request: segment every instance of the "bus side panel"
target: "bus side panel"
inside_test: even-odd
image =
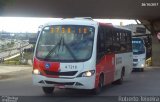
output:
[[[115,60],[114,62],[115,56],[115,54],[108,54],[104,57],[106,57],[106,64],[104,72],[105,72],[105,83],[108,84],[113,82],[114,80],[115,64]]]
[[[133,64],[132,65],[133,61],[132,63],[133,57],[132,56],[132,52],[127,52],[129,53],[120,53],[115,55],[115,74],[114,81],[118,80],[119,78],[120,80],[122,68],[125,68],[125,77],[127,78],[130,74],[132,70]]]
[[[119,53],[115,55],[115,68],[114,81],[118,80],[119,78],[120,80],[121,75],[121,71],[123,66],[126,66],[124,65],[123,64],[123,60],[124,54],[123,53]]]
[[[113,82],[114,78],[114,74],[115,68],[114,64],[115,62],[114,63],[115,55],[113,54],[106,54],[105,56],[100,59],[101,60],[97,62],[99,62],[96,66],[96,78],[95,87],[97,87],[99,82],[99,77],[102,72],[104,75],[104,83],[105,85],[110,83]]]
[[[123,65],[125,65],[125,79],[129,78],[131,73],[133,69],[133,53],[132,52],[128,52],[128,54],[127,52],[123,58]]]

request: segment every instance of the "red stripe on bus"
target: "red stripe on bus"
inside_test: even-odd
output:
[[[56,75],[48,75],[43,71],[46,70],[47,70],[51,72],[59,72],[60,67],[60,63],[58,62],[51,62],[41,61],[35,58],[34,57],[34,62],[33,66],[35,66],[32,68],[37,69],[39,69],[42,74],[43,75],[49,77],[57,78],[60,76]],[[50,64],[50,67],[48,68],[46,68],[46,64]]]
[[[104,83],[105,85],[110,83],[114,81],[114,77],[115,67],[115,54],[106,54],[105,56],[101,58],[99,62],[96,66],[96,75],[95,88],[98,87],[99,79],[100,74],[103,73],[104,75]]]
[[[35,57],[33,60],[33,69],[35,69],[39,68],[39,64],[37,59]]]

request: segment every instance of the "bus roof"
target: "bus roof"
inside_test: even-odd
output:
[[[124,27],[116,26],[115,26],[111,23],[99,23],[100,25],[110,27],[122,30],[132,31],[129,29]]]
[[[65,18],[57,20],[56,21],[50,22],[46,24],[44,24],[44,26],[55,25],[73,25],[71,24],[76,25],[81,25],[94,26],[95,27],[99,25],[105,26],[113,28],[115,28],[123,30],[132,31],[128,29],[123,27],[122,29],[122,27],[114,26],[113,27],[112,23],[103,23],[95,21],[91,18],[89,17],[76,17],[74,18]]]
[[[103,23],[99,22],[99,25],[111,27],[113,27],[112,23]]]
[[[114,26],[115,28],[124,30],[131,31],[131,30],[125,27],[118,26]]]
[[[73,25],[71,24],[76,25],[84,25],[93,26],[97,26],[98,24],[98,22],[90,19],[74,18],[65,18],[63,19],[58,20],[51,22],[50,22],[44,25],[44,26],[51,25]]]

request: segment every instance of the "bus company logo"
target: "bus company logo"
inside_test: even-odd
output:
[[[49,69],[50,68],[50,64],[48,63],[46,63],[45,66],[46,69]]]

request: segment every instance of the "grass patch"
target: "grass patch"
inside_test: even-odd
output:
[[[33,53],[31,52],[25,52],[24,54],[24,58],[27,59],[32,59],[33,57]]]
[[[4,61],[3,64],[16,65],[21,65],[20,62],[21,61]]]
[[[21,57],[19,56],[16,57],[5,61],[4,60],[3,64],[14,65],[28,65],[28,60],[32,60],[33,56],[33,53],[29,52],[25,52],[23,55],[23,59],[26,61],[21,61]]]

